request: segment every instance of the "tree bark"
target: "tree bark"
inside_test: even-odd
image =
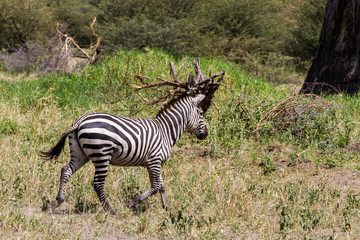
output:
[[[321,34],[314,59],[304,83],[300,92],[305,93],[325,94],[343,92],[353,94],[359,91],[360,87],[359,54],[360,56],[360,0],[329,0],[326,7],[326,14],[324,20]]]

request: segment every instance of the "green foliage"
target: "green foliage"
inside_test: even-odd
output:
[[[86,197],[86,192],[90,192],[94,189],[93,188],[92,184],[85,185],[84,183],[80,181],[76,181],[73,185],[75,190],[74,193],[75,204],[74,205],[74,211],[77,213],[85,213],[83,212],[95,213],[97,209],[97,205],[94,198],[88,199]]]
[[[11,50],[21,47],[27,47],[25,42],[31,41],[40,43],[44,43],[49,36],[50,33],[53,32],[55,26],[53,21],[52,14],[55,9],[51,8],[41,0],[2,0],[0,3],[0,9],[3,9],[0,13],[0,48]]]
[[[273,20],[269,18],[276,9],[273,4],[269,3],[270,2],[261,3],[257,1],[248,0],[244,0],[238,1],[232,0],[234,1],[219,2],[217,7],[220,10],[215,12],[214,19],[217,28],[217,32],[233,37],[243,36],[245,35],[257,37],[263,36],[265,32],[269,31],[267,24]]]
[[[316,1],[280,1],[234,0],[206,1],[174,0],[170,1],[158,0],[145,1],[133,0],[103,0],[99,1],[85,0],[59,0],[48,2],[37,0],[25,1],[21,0],[13,1],[5,0],[0,3],[1,9],[6,9],[0,15],[0,19],[4,24],[0,25],[0,47],[7,50],[22,47],[28,48],[32,44],[44,44],[55,32],[56,23],[69,23],[68,31],[82,47],[90,45],[94,40],[89,25],[94,17],[98,17],[95,29],[98,34],[103,37],[103,50],[117,49],[119,47],[127,49],[160,48],[179,56],[186,54],[193,56],[221,56],[242,66],[257,77],[263,77],[273,82],[294,82],[299,77],[293,73],[297,70],[304,70],[313,56],[321,28],[326,0]]]
[[[112,46],[120,46],[128,48],[158,47],[180,55],[185,53],[198,54],[197,50],[200,44],[206,44],[206,38],[200,32],[201,26],[197,25],[194,18],[197,7],[201,5],[204,1],[192,1],[184,0],[182,1],[121,1],[109,2],[105,1],[100,5],[104,11],[99,16],[99,25],[100,23],[99,33],[104,36],[107,43]],[[204,55],[204,52],[199,53]]]
[[[57,23],[68,23],[69,25],[67,30],[70,35],[73,36],[80,45],[81,46],[88,46],[92,43],[93,39],[92,32],[90,26],[94,17],[98,16],[100,10],[97,6],[97,1],[83,0],[54,0],[49,3],[50,8],[54,10],[53,17]],[[52,32],[55,33],[55,31]]]
[[[300,58],[303,60],[307,60],[312,58],[315,54],[316,49],[320,35],[325,14],[325,7],[328,0],[312,0],[308,1],[304,1],[297,10],[295,17],[296,23],[295,27],[292,31],[293,38],[292,43],[287,47],[290,47],[292,55]]]
[[[324,192],[324,184],[320,184],[314,188],[306,186],[307,182],[298,184],[290,183],[286,183],[284,190],[284,197],[283,199],[276,208],[278,209],[280,216],[279,226],[279,230],[283,233],[283,237],[286,237],[289,232],[293,229],[296,224],[299,223],[304,231],[305,236],[315,230],[318,225],[323,221],[323,215],[324,210],[320,208],[321,204],[324,204],[327,200],[320,197]]]
[[[223,111],[220,117],[220,123],[215,131],[217,138],[222,140],[224,145],[241,143],[244,139],[254,137],[263,141],[276,139],[281,142],[290,142],[303,148],[307,148],[311,146],[315,146],[320,149],[324,150],[341,147],[342,148],[348,145],[351,139],[351,133],[355,126],[348,121],[345,116],[348,111],[340,105],[335,105],[319,97],[311,96],[298,96],[286,98],[286,92],[278,91],[276,95],[267,90],[268,85],[262,83],[263,86],[259,85],[258,93],[262,96],[252,94],[247,92],[246,85],[243,85],[242,90],[236,94],[230,93],[232,97],[225,103]],[[254,86],[261,82],[253,81]]]

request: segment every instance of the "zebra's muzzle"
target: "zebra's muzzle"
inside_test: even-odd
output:
[[[197,139],[202,140],[204,140],[207,136],[208,134],[206,126],[205,129],[197,134],[196,135]]]

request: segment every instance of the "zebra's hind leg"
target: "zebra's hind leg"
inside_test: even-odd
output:
[[[69,164],[65,165],[61,170],[60,183],[59,190],[57,195],[56,200],[52,201],[50,205],[52,211],[53,210],[61,205],[61,203],[64,202],[65,198],[65,194],[66,184],[71,175],[74,173],[85,164],[89,160],[80,160],[76,157],[75,156],[71,156],[71,160]]]
[[[116,211],[112,208],[107,199],[104,190],[104,185],[108,170],[110,159],[103,159],[101,160],[92,160],[92,161],[95,166],[95,174],[93,184],[94,189],[103,207],[106,211],[109,211],[112,215],[116,215]]]
[[[50,203],[51,211],[60,206],[60,205],[65,199],[65,192],[66,184],[71,175],[73,174],[86,163],[90,160],[84,155],[84,154],[80,148],[76,138],[74,138],[74,133],[69,134],[69,142],[71,157],[71,161],[61,169],[60,183],[59,190],[56,199]]]

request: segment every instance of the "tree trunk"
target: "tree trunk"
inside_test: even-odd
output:
[[[313,93],[318,94],[322,93],[326,94],[330,93],[345,92],[353,94],[359,91],[360,87],[359,54],[360,56],[360,0],[329,0],[326,7],[326,14],[324,20],[321,34],[314,59],[304,83],[300,92],[303,93]]]

